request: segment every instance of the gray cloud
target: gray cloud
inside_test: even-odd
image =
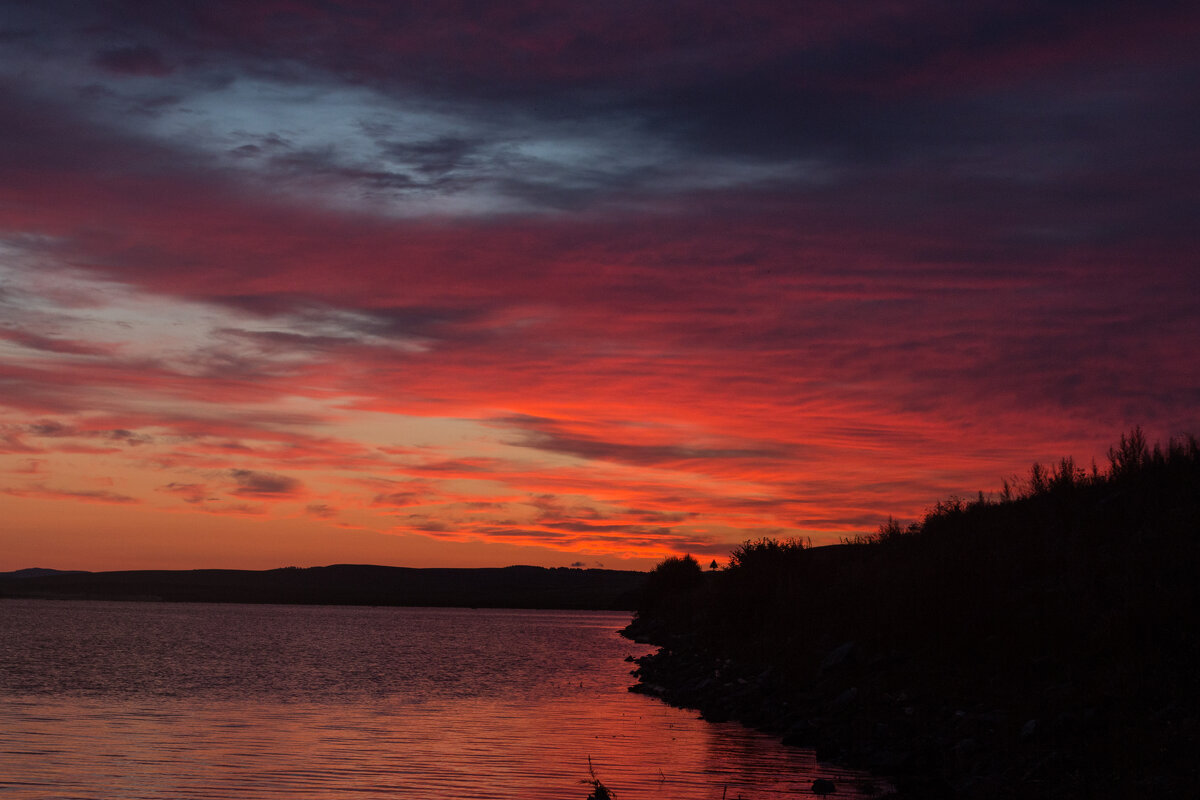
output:
[[[385,141],[381,143],[385,153],[399,164],[431,178],[438,177],[457,170],[472,167],[477,154],[485,140],[448,136],[441,136],[436,138],[413,141]]]
[[[94,57],[95,64],[110,72],[121,75],[144,76],[166,76],[174,70],[166,62],[159,51],[146,45],[131,45],[103,50]]]
[[[271,473],[239,469],[233,469],[229,473],[238,485],[237,489],[233,491],[233,495],[249,497],[281,497],[299,494],[303,488],[303,484],[296,479],[287,476]]]
[[[330,519],[338,516],[338,510],[326,504],[309,504],[305,509],[305,513],[319,519]]]
[[[742,448],[697,446],[685,444],[642,444],[634,442],[612,441],[565,432],[554,420],[525,416],[510,416],[491,420],[496,423],[521,429],[522,437],[508,444],[571,455],[586,459],[606,460],[644,466],[651,466],[682,461],[740,459],[775,459],[783,455],[778,449],[767,447]]]
[[[400,491],[375,495],[371,503],[377,506],[398,507],[403,507],[420,505],[427,501],[427,496],[424,492],[414,491]]]

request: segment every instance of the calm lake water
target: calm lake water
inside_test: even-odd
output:
[[[598,776],[623,800],[806,797],[815,776],[837,780],[840,796],[853,796],[858,775],[815,762],[810,752],[790,749],[735,724],[709,724],[694,714],[625,690],[632,683],[625,657],[648,651],[616,635],[628,614],[598,612],[74,602],[0,600],[0,796],[8,800],[122,800],[201,798],[369,798],[585,800],[589,756]]]

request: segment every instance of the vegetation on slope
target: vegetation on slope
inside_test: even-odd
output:
[[[1081,470],[1068,458],[1049,469],[1035,464],[1023,486],[1006,486],[999,498],[949,499],[909,526],[890,521],[875,535],[815,550],[797,540],[747,542],[735,551],[726,570],[704,574],[693,559],[669,559],[652,572],[631,633],[667,647],[639,667],[644,689],[717,718],[732,716],[787,734],[792,742],[822,746],[824,753],[924,781],[922,795],[938,790],[973,796],[1105,797],[1132,791],[1200,797],[1197,771],[1200,655],[1200,446],[1193,437],[1150,448],[1138,429],[1110,450],[1108,468]]]

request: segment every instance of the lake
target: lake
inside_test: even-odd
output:
[[[856,795],[853,782],[866,776],[816,762],[811,752],[782,747],[777,741],[732,723],[714,724],[626,689],[633,681],[625,657],[649,651],[617,635],[629,614],[600,612],[0,600],[0,796],[8,800],[158,800],[168,798],[305,799],[368,798],[585,800],[589,765],[620,800],[810,797],[814,777],[834,778],[843,797]]]

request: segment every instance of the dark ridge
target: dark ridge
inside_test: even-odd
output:
[[[1193,437],[1150,449],[1137,429],[1110,452],[1108,469],[1080,470],[1067,458],[1051,469],[1035,464],[1027,481],[994,497],[939,502],[921,521],[904,527],[891,520],[878,534],[815,550],[797,540],[748,542],[734,551],[728,569],[706,574],[692,558],[669,559],[654,569],[628,635],[663,647],[639,662],[637,690],[695,709],[711,720],[735,719],[778,733],[786,743],[816,747],[821,758],[862,766],[894,778],[901,795],[910,797],[1035,798],[1200,797],[1200,518],[1200,446]]]
[[[38,577],[49,575],[58,574],[78,573],[80,571],[67,571],[34,567],[36,568],[28,568],[7,572],[0,572],[0,580],[7,578],[12,578],[16,579]]]
[[[65,599],[304,604],[480,607],[633,610],[647,573],[629,571],[522,566],[476,569],[424,569],[363,565],[334,565],[308,568],[290,567],[264,571],[226,570],[77,572],[0,573],[0,597]]]

